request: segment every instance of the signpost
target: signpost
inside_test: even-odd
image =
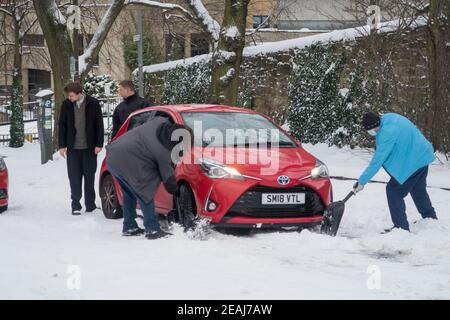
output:
[[[143,49],[142,28],[142,19],[143,19],[141,10],[138,11],[137,31],[138,33],[133,37],[133,41],[138,43],[138,72],[139,94],[141,97],[144,95],[143,80]]]
[[[52,99],[53,95],[53,91],[48,89],[39,91],[36,95],[39,103],[38,110],[38,131],[41,153],[41,164],[46,164],[49,160],[53,160],[53,150],[52,139],[53,121],[52,116],[53,106]]]

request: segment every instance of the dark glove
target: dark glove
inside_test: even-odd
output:
[[[355,195],[356,194],[364,189],[364,185],[363,185],[358,182],[356,182],[353,187],[353,191]]]
[[[174,176],[170,176],[164,183],[164,185],[168,193],[173,194],[171,195],[176,195],[176,192],[179,192],[176,180]]]

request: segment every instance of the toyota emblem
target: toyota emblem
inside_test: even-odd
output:
[[[282,175],[283,176],[279,176],[277,180],[280,185],[286,185],[290,183],[290,178],[288,176]]]

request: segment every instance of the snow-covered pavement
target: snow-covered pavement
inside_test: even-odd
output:
[[[412,232],[395,231],[384,236],[378,233],[391,225],[385,195],[385,185],[371,184],[348,203],[338,236],[334,238],[308,232],[272,232],[256,233],[248,237],[240,237],[212,232],[203,240],[192,238],[176,226],[173,237],[150,242],[142,238],[124,238],[120,236],[121,221],[106,220],[101,211],[76,217],[70,215],[69,188],[64,160],[58,157],[54,162],[40,166],[39,144],[28,144],[20,149],[0,148],[0,154],[6,156],[10,177],[10,209],[0,216],[0,299],[27,298],[60,298],[65,299],[110,298],[191,299],[264,299],[365,298],[373,299],[420,298],[450,298],[450,192],[435,188],[429,190],[440,221],[421,221],[411,226]],[[363,150],[341,150],[319,145],[304,147],[330,166],[331,175],[357,177],[371,156]],[[431,166],[429,184],[435,186],[450,187],[450,168],[449,163]],[[333,181],[335,198],[340,199],[349,191],[353,181]],[[410,222],[418,220],[419,216],[410,198],[407,201]],[[376,180],[387,180],[385,173],[379,173]],[[74,278],[78,273],[80,281],[78,290]]]

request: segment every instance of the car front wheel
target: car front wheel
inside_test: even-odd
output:
[[[187,230],[191,230],[195,228],[197,219],[197,212],[195,202],[194,195],[191,189],[188,185],[184,184],[180,186],[180,196],[176,200],[178,216],[178,220],[181,225]]]
[[[119,203],[116,189],[114,183],[112,175],[108,174],[103,178],[101,186],[100,193],[101,200],[103,213],[107,219],[119,219],[123,217],[122,209]]]

